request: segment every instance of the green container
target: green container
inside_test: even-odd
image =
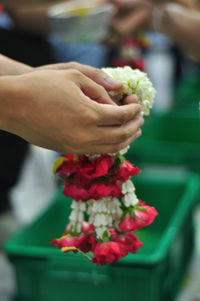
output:
[[[179,165],[184,166],[194,171],[200,171],[200,111],[196,110],[196,113],[189,111],[184,111],[172,112],[164,114],[154,114],[147,120],[142,128],[143,135],[133,142],[126,158],[139,166],[143,164],[160,164]]]
[[[138,196],[149,204],[156,207],[159,213],[153,224],[137,232],[139,238],[145,245],[135,254],[131,254],[112,265],[96,266],[81,254],[68,253],[64,254],[49,244],[50,240],[64,232],[68,217],[70,200],[65,198],[59,191],[47,210],[31,224],[27,226],[7,241],[5,245],[5,249],[16,270],[17,286],[17,293],[15,301],[65,301],[69,300],[78,301],[108,301],[112,300],[119,301],[173,301],[192,253],[194,245],[193,212],[199,193],[199,180],[195,175],[182,173],[171,174],[163,173],[144,172],[139,176],[134,178]]]

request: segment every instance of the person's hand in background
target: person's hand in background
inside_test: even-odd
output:
[[[115,9],[115,13],[112,19],[111,24],[112,29],[123,38],[129,36],[133,35],[135,33],[139,30],[148,28],[151,24],[153,4],[151,1],[145,0],[111,0],[110,2],[114,5]]]

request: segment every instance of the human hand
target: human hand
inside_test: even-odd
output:
[[[136,31],[149,27],[151,23],[153,4],[150,0],[111,0],[115,7],[116,13],[115,13],[111,22],[111,26],[120,36],[125,37],[129,36],[135,33]]]
[[[9,92],[4,93],[4,97],[9,94],[8,98],[2,100],[1,113],[1,128],[8,131],[16,134],[33,144],[64,153],[70,152],[75,153],[86,153],[90,154],[101,153],[114,153],[124,148],[132,142],[137,136],[141,134],[140,128],[144,121],[140,114],[141,106],[135,103],[129,103],[137,101],[134,96],[129,96],[126,100],[127,105],[121,106],[104,104],[109,102],[109,97],[105,89],[78,71],[72,69],[68,70],[40,70],[23,75],[17,76],[12,76],[1,78],[6,82]],[[13,87],[11,92],[10,87]]]
[[[121,86],[122,84],[121,82],[114,79],[101,70],[87,65],[80,64],[76,62],[71,62],[67,63],[63,63],[53,64],[41,66],[35,69],[44,70],[66,70],[73,69],[79,71],[94,81],[98,84],[102,86],[108,91],[114,90],[118,90]]]

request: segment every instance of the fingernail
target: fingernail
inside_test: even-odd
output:
[[[105,77],[105,82],[110,85],[113,86],[119,86],[119,87],[123,84],[121,82],[111,77],[107,77],[106,79]]]
[[[140,128],[136,133],[135,137],[137,138],[141,136],[142,132]]]

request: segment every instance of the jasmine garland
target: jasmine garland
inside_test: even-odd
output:
[[[155,208],[150,206],[138,199],[135,190],[131,177],[135,176],[141,171],[135,167],[122,155],[126,153],[127,148],[115,154],[94,155],[92,156],[87,155],[77,156],[72,154],[64,155],[57,159],[54,165],[54,172],[60,175],[64,181],[63,194],[73,199],[71,209],[72,209],[66,231],[60,238],[55,238],[51,243],[65,252],[73,251],[74,252],[80,251],[84,253],[93,252],[92,262],[98,265],[102,265],[107,263],[111,263],[125,256],[129,253],[135,253],[140,246],[144,245],[138,239],[134,232],[152,223],[158,213]],[[123,97],[134,93],[137,94],[139,102],[142,106],[142,115],[148,115],[153,104],[153,100],[155,95],[155,90],[152,85],[146,74],[138,70],[133,70],[129,67],[122,68],[104,68],[103,71],[122,82],[122,88],[118,91],[113,91],[109,93],[120,101]],[[88,218],[86,222],[86,215]]]

